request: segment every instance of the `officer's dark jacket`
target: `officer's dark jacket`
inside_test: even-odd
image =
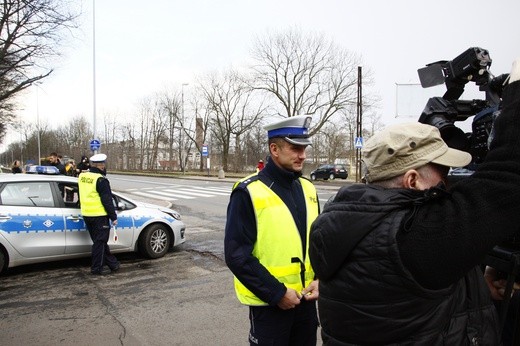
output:
[[[324,343],[332,345],[375,344],[463,345],[477,341],[483,345],[497,345],[497,316],[480,268],[475,267],[463,278],[446,288],[433,290],[422,287],[402,264],[396,240],[396,233],[405,226],[416,205],[427,203],[437,191],[422,192],[413,190],[397,189],[386,190],[361,184],[341,190],[332,203],[326,206],[323,213],[313,225],[310,254],[312,263],[320,282],[319,310]]]

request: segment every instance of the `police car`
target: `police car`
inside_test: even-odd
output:
[[[34,263],[90,256],[92,242],[81,215],[79,204],[77,178],[60,175],[52,175],[52,168],[36,168],[28,169],[27,174],[1,174],[0,179],[0,272],[7,268]],[[113,253],[138,251],[149,258],[158,258],[164,256],[171,247],[185,243],[185,225],[176,211],[158,206],[134,201],[114,191],[113,198],[118,217],[117,240],[114,238],[112,229],[108,244]]]

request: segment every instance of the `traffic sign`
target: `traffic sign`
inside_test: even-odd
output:
[[[90,142],[90,147],[91,151],[96,151],[100,149],[101,144],[99,140],[97,139],[92,139]]]
[[[208,146],[209,145],[203,145],[202,148],[202,157],[207,157],[209,153]]]
[[[363,137],[357,137],[356,136],[354,145],[356,149],[361,149],[363,146]]]

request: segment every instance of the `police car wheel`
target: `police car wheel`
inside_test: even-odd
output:
[[[139,240],[139,249],[142,254],[150,258],[159,258],[164,256],[168,251],[170,247],[171,241],[171,237],[168,229],[164,225],[158,224],[154,224],[147,227],[142,233]]]

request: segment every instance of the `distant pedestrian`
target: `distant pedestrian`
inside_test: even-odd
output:
[[[54,166],[59,169],[59,173],[64,175],[66,174],[65,169],[65,167],[61,162],[56,152],[52,152],[49,156],[48,159],[49,165]]]
[[[256,171],[257,173],[261,171],[264,167],[264,163],[263,160],[259,160],[258,165],[257,163]]]
[[[12,173],[15,174],[19,173],[23,173],[23,172],[20,166],[21,166],[21,162],[19,160],[15,160],[12,165],[11,170]]]
[[[89,160],[87,156],[83,155],[81,158],[80,162],[77,164],[76,169],[76,175],[78,176],[80,173],[89,171],[90,165]]]
[[[76,172],[76,168],[74,160],[70,160],[66,163],[65,168],[66,175],[71,176],[77,176]]]
[[[81,173],[78,180],[79,193],[81,209],[81,213],[93,243],[92,248],[92,258],[91,273],[94,275],[105,275],[118,270],[120,265],[115,256],[111,254],[108,243],[111,226],[117,226],[117,215],[115,209],[111,190],[109,182],[106,178],[106,167],[105,163],[107,156],[104,154],[96,154],[90,158],[91,166],[89,171]]]

